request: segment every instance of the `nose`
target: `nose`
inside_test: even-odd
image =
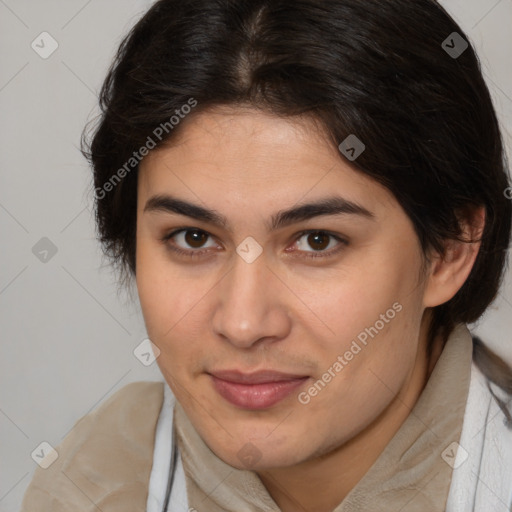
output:
[[[249,348],[257,344],[274,342],[287,336],[290,330],[291,324],[286,301],[290,299],[290,293],[267,265],[263,253],[250,264],[236,254],[234,265],[219,283],[215,290],[217,302],[213,316],[213,325],[214,333],[238,348]]]

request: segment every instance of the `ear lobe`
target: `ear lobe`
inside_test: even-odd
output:
[[[462,241],[456,240],[446,240],[444,254],[437,253],[433,256],[424,296],[424,307],[430,307],[438,306],[452,299],[463,285],[472,269],[481,245],[481,239],[484,230],[486,216],[484,207],[479,207],[472,210],[460,221],[462,229]]]

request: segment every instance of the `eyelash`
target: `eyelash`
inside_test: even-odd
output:
[[[311,258],[326,258],[334,256],[349,244],[346,240],[328,231],[315,229],[317,230],[304,230],[298,233],[294,239],[294,243],[298,241],[302,236],[314,233],[323,234],[333,238],[340,244],[336,247],[327,251],[322,251],[318,252],[312,251],[305,251],[305,255],[300,257]],[[163,236],[160,240],[165,244],[167,248],[175,253],[188,258],[200,258],[204,253],[208,252],[208,249],[202,250],[185,250],[177,246],[170,244],[169,241],[177,234],[188,231],[196,231],[204,233],[210,237],[212,236],[208,232],[198,228],[188,227],[183,227],[175,230]]]

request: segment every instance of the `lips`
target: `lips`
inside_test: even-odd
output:
[[[298,388],[304,384],[309,378],[308,376],[266,370],[253,373],[244,373],[234,370],[227,370],[225,371],[216,371],[209,374],[214,388],[220,396],[232,404],[241,408],[255,410],[268,408],[276,404],[285,398]]]
[[[228,370],[224,371],[217,371],[211,372],[211,375],[218,378],[229,382],[245,384],[256,384],[276,382],[280,382],[303,378],[307,377],[307,376],[296,374],[291,374],[268,370],[263,370],[252,373],[245,373],[235,370]]]

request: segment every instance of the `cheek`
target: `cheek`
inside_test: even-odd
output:
[[[200,356],[205,349],[204,339],[207,297],[216,281],[207,275],[195,275],[193,268],[185,269],[171,263],[165,253],[156,243],[149,240],[143,240],[137,247],[137,267],[136,280],[139,298],[147,332],[150,339],[161,350],[157,361],[162,373],[178,396],[180,386],[200,371],[198,364],[204,359]],[[176,389],[171,385],[173,378],[177,383]]]
[[[406,315],[406,310],[402,309],[395,314],[384,326],[375,323],[359,331],[357,335],[338,339],[338,345],[333,345],[329,355],[323,359],[323,364],[317,379],[300,397],[302,411],[301,418],[304,425],[308,425],[308,432],[313,433],[316,442],[322,447],[336,446],[354,437],[370,424],[385,410],[402,388],[414,365],[416,353],[416,342],[418,331],[415,325],[410,323]]]
[[[321,362],[319,366],[318,385],[308,389],[302,398],[313,416],[319,417],[327,411],[331,411],[331,418],[336,426],[342,420],[346,428],[357,428],[374,418],[400,387],[414,366],[422,315],[422,286],[418,285],[420,254],[413,247],[408,253],[389,250],[380,253],[368,251],[361,261],[328,281],[339,283],[334,287],[326,284],[324,293],[310,292],[310,300],[316,299],[315,307],[321,314],[323,322],[329,329],[327,335],[315,337],[315,350]],[[347,413],[352,419],[347,422]]]
[[[312,272],[298,276],[293,276],[293,290],[310,308],[302,321],[314,331],[316,350],[324,351],[331,356],[335,353],[343,353],[349,349],[352,340],[359,339],[363,342],[371,339],[372,334],[380,338],[389,336],[391,340],[400,338],[403,329],[410,334],[419,329],[422,313],[423,286],[418,282],[421,263],[421,254],[414,243],[400,244],[391,238],[386,244],[379,244],[355,251],[348,256],[340,267],[327,270],[323,269],[315,276]]]
[[[194,307],[200,301],[201,291],[204,295],[204,286],[199,283],[193,284],[184,271],[171,263],[159,243],[140,236],[137,245],[137,263],[136,282],[139,297],[148,333],[158,339],[167,338]]]

